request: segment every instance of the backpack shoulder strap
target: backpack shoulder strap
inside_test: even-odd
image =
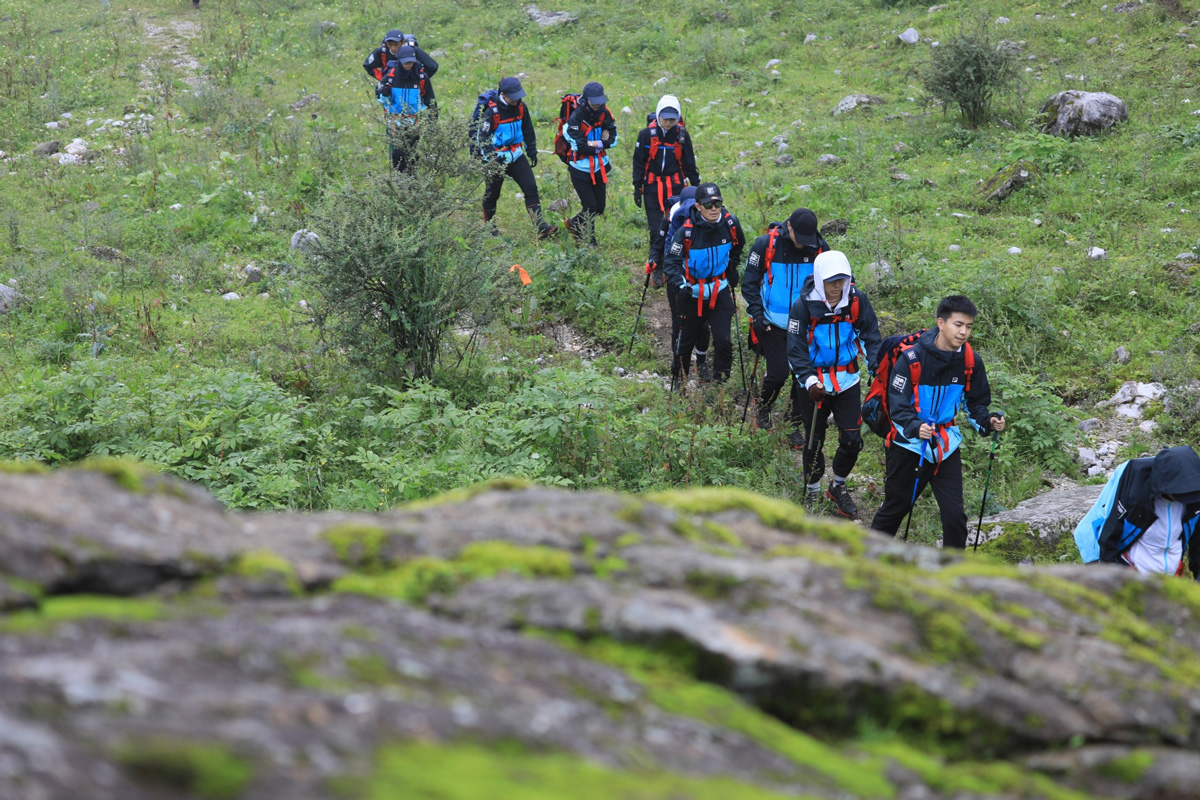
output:
[[[964,343],[964,352],[965,392],[970,392],[971,386],[971,381],[975,365],[975,354],[969,343]]]

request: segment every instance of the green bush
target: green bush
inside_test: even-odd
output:
[[[975,128],[989,119],[995,96],[1013,85],[1018,77],[1017,59],[1005,48],[1001,48],[993,38],[990,26],[983,17],[977,17],[974,21],[968,22],[946,42],[931,50],[929,59],[922,67],[920,73],[922,82],[929,93],[948,107],[954,105],[958,107],[965,122]]]

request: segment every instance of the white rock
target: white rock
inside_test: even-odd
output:
[[[169,206],[169,210],[176,211],[182,210],[182,205],[178,203]]]
[[[88,146],[86,142],[80,138],[76,138],[64,148],[65,152],[78,156],[88,151]]]
[[[1019,255],[1022,253],[1022,249],[1014,246],[1009,248],[1006,252],[1010,255]]]
[[[1155,420],[1147,420],[1140,423],[1138,427],[1143,432],[1148,434],[1153,432],[1158,429],[1159,425]]]
[[[771,77],[777,78],[781,76],[781,72],[777,69],[773,69],[770,73]]]
[[[624,106],[621,110],[623,114],[630,115],[633,113],[631,108],[628,106]]]
[[[1094,465],[1088,468],[1087,475],[1090,477],[1094,477],[1105,474],[1105,470],[1102,466]]]
[[[225,294],[221,295],[222,299],[228,301],[236,301],[241,299],[241,297],[238,293],[234,292],[230,292]]]
[[[1095,464],[1097,461],[1097,454],[1095,450],[1091,448],[1080,447],[1078,450],[1078,460],[1085,466],[1089,466]]]
[[[60,114],[60,118],[66,120],[72,120],[74,115],[70,112],[65,112]]]
[[[952,212],[950,216],[954,218],[963,219],[967,219],[971,218],[970,215],[965,214],[960,212]]]
[[[669,80],[669,76],[663,76],[652,84],[656,87],[665,84]]]
[[[46,128],[54,130],[59,128],[59,123],[56,121],[45,123]]]
[[[1036,219],[1036,218],[1032,220],[1032,224],[1035,226],[1040,227],[1043,223],[1044,222],[1040,219]]]
[[[765,66],[766,69],[771,69],[780,65],[783,63],[781,59],[773,58],[768,61]]]
[[[1143,383],[1139,382],[1136,387],[1136,397],[1148,400],[1157,400],[1164,396],[1165,392],[1165,387],[1160,383],[1155,382]]]
[[[1107,253],[1103,248],[1097,247],[1090,247],[1087,252],[1089,259],[1097,261],[1107,260],[1109,257]]]
[[[62,165],[71,165],[80,163],[79,157],[75,154],[65,153],[60,153],[51,157],[57,160]]]
[[[950,252],[957,252],[961,250],[961,246],[957,244],[953,244],[948,247]]]
[[[1001,16],[996,19],[996,24],[1001,24],[1001,25],[1010,23],[1011,20],[1008,17]]]
[[[1178,255],[1175,258],[1180,261],[1195,261],[1199,258],[1196,253],[1188,251],[1190,252],[1185,252]]]
[[[812,42],[817,41],[818,39],[817,35],[810,33],[806,35],[803,43],[808,44]]]
[[[913,45],[920,41],[920,36],[918,32],[915,28],[910,27],[898,35],[898,39],[904,44]]]

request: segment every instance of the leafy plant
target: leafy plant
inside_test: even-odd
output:
[[[957,105],[966,124],[976,128],[990,117],[994,97],[1014,85],[1019,74],[1015,55],[1007,48],[1000,47],[993,37],[990,25],[983,16],[979,16],[966,23],[950,39],[931,51],[929,58],[920,70],[921,79],[927,91],[947,106]]]
[[[1053,174],[1065,174],[1077,168],[1080,163],[1079,146],[1075,140],[1063,137],[1051,136],[1033,132],[1021,132],[1013,135],[1007,144],[1007,158],[1010,163],[1022,159],[1031,161],[1039,167],[1042,172]]]

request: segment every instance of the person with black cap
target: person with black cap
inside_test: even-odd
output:
[[[661,261],[655,261],[655,253],[663,249],[658,236],[664,213],[669,207],[668,199],[680,192],[686,182],[692,186],[699,186],[700,177],[696,166],[692,142],[681,121],[678,99],[672,95],[664,95],[658,102],[656,113],[649,116],[647,127],[639,132],[633,155],[633,183],[635,204],[644,207],[650,237],[647,270],[655,287],[661,287],[665,281]]]
[[[765,361],[766,369],[756,411],[756,424],[761,429],[770,429],[772,407],[791,375],[788,364],[788,318],[792,307],[802,295],[802,289],[813,272],[813,261],[821,253],[831,249],[818,231],[816,214],[807,208],[797,208],[784,223],[771,223],[766,233],[756,239],[751,249],[741,283],[741,290],[751,322],[751,344]],[[801,386],[792,381],[791,390],[790,419],[795,429],[790,438],[801,447],[804,435],[799,432]]]
[[[695,204],[696,186],[683,187],[679,197],[668,198],[669,213],[665,215],[661,221],[657,236],[652,242],[651,259],[653,263],[661,265],[665,263],[664,253],[666,243],[671,241],[675,232],[684,221]],[[703,326],[694,345],[698,378],[702,382],[712,381],[712,362],[706,359],[711,337],[710,333],[711,319]],[[666,282],[666,290],[671,318],[672,374],[680,373],[676,363],[679,334],[679,320],[678,297],[681,289],[673,282]]]
[[[1109,479],[1096,502],[1075,529],[1074,538],[1084,563],[1103,562],[1122,564],[1148,574],[1183,575],[1185,553],[1193,578],[1200,579],[1200,542],[1194,535],[1200,512],[1200,458],[1189,445],[1163,449],[1154,456],[1129,460],[1119,465]]]
[[[590,240],[591,245],[597,245],[594,228],[595,220],[604,213],[606,204],[606,188],[611,162],[606,152],[616,144],[618,134],[614,119],[606,107],[607,99],[603,86],[597,82],[589,82],[585,86],[578,103],[566,122],[562,132],[571,150],[568,171],[570,180],[579,197],[582,209],[578,214],[567,220],[567,227],[576,241]]]
[[[397,29],[391,29],[384,36],[381,46],[372,51],[364,62],[363,67],[368,76],[377,82],[377,96],[383,94],[384,79],[396,57],[400,47],[406,44],[414,48],[417,59],[424,67],[429,76],[435,74],[439,67],[438,63],[417,45],[415,37],[408,35]]]
[[[803,390],[793,393],[793,431],[788,440],[803,449],[802,466],[810,505],[816,501],[825,467],[823,451],[828,418],[831,412],[839,433],[838,446],[833,459],[833,479],[826,493],[840,515],[854,519],[858,510],[845,484],[864,444],[861,434],[861,395],[859,354],[864,352],[868,363],[876,363],[881,342],[876,316],[867,296],[853,285],[851,268],[845,253],[828,249],[816,256],[799,296],[791,308],[787,324],[787,357],[795,385]],[[805,431],[811,431],[811,441],[805,440]]]
[[[936,327],[922,332],[915,342],[901,350],[888,377],[887,406],[893,428],[885,440],[887,444],[884,498],[869,527],[893,537],[927,484],[932,489],[939,508],[943,547],[965,549],[967,538],[967,521],[963,503],[962,459],[960,449],[964,437],[954,420],[959,410],[965,407],[970,424],[982,437],[1005,430],[1004,414],[988,410],[992,397],[982,358],[967,344],[978,312],[969,297],[954,294],[941,299],[936,312]],[[868,360],[868,368],[874,370],[878,364],[878,357]]]
[[[672,379],[686,379],[692,351],[706,324],[710,324],[714,350],[713,381],[722,382],[728,378],[732,365],[731,321],[736,310],[732,289],[739,283],[738,267],[745,244],[745,235],[739,220],[725,209],[719,187],[712,182],[699,184],[696,193],[696,204],[676,231],[667,249],[663,265],[667,281],[679,288],[676,306],[679,323],[679,336],[675,351]]]
[[[435,114],[435,96],[430,74],[424,65],[418,62],[416,48],[407,44],[399,47],[384,79],[384,93],[381,98],[388,115],[388,139],[391,150],[391,160],[394,170],[409,173],[415,166],[415,155],[419,131],[416,124],[419,115],[427,110]]]
[[[496,92],[487,92],[482,95],[478,115],[476,135],[480,141],[480,151],[504,164],[504,169],[490,174],[486,179],[482,205],[484,221],[490,221],[494,216],[506,174],[514,180],[522,192],[528,212],[537,229],[537,236],[540,240],[558,233],[558,226],[550,224],[543,217],[538,189],[533,171],[538,159],[536,136],[530,113],[522,100],[526,94],[519,79],[515,77],[501,78]]]

